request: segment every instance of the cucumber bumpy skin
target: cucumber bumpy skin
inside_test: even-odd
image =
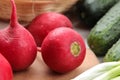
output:
[[[90,32],[89,36],[88,34],[88,39],[87,39],[89,47],[91,48],[96,55],[101,55],[99,56],[105,55],[108,50],[120,37],[120,1],[110,9],[97,23]]]
[[[120,38],[108,51],[105,56],[104,59],[105,62],[118,61],[120,61]]]

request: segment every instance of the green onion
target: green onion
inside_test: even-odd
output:
[[[114,78],[112,77],[119,76],[116,74],[120,74],[120,62],[106,62],[99,64],[84,72],[73,79],[71,80],[95,80],[93,79],[97,80],[105,80],[106,79],[102,79],[103,78],[109,78],[108,76],[112,76],[110,78]],[[113,73],[114,71],[115,75],[111,73]],[[101,75],[101,78],[101,79],[100,78]]]
[[[120,80],[120,76],[117,77],[112,79],[109,80]]]
[[[99,76],[92,80],[109,80],[116,77],[120,75],[120,66],[118,66],[110,70]]]

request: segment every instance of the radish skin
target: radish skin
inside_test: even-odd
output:
[[[9,24],[6,28],[0,30],[0,51],[2,55],[6,58],[12,67],[13,71],[19,71],[24,70],[30,66],[32,64],[36,57],[37,51],[37,47],[33,37],[23,26],[18,23],[16,10],[16,6],[14,0],[10,0],[12,8],[11,18],[10,22],[10,26]]]
[[[12,9],[11,17],[10,24],[11,27],[15,27],[18,26],[14,24],[18,24],[17,16],[16,11],[16,7],[14,1],[15,0],[9,0],[11,1]]]
[[[2,56],[0,52],[0,80],[13,80],[13,74],[12,69],[9,63],[5,58],[3,55]]]
[[[51,31],[56,28],[61,27],[67,27],[72,28],[72,22],[64,15],[59,13],[53,12],[47,12],[43,13],[34,18],[31,23],[27,26],[28,31],[32,34],[36,42],[37,46],[40,46],[41,48],[41,45],[44,39],[50,31]]]
[[[81,65],[85,57],[86,53],[86,49],[84,41],[80,34],[78,33],[74,30],[70,28],[62,27],[58,28],[57,28],[53,30],[47,35],[42,44],[41,49],[42,55],[44,62],[48,65],[50,69],[56,72],[61,73],[66,73],[71,71]]]

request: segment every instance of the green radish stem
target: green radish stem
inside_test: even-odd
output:
[[[120,75],[120,66],[118,66],[110,70],[99,76],[92,80],[109,80],[116,77]]]
[[[99,64],[92,68],[84,72],[73,79],[71,80],[92,80],[97,77],[101,75],[106,72],[107,72],[112,69],[120,65],[120,62],[106,62]],[[104,80],[106,79],[101,79]],[[98,78],[97,80],[99,80]],[[120,71],[120,70],[119,69],[119,71]],[[119,72],[119,74],[120,74],[120,73]]]
[[[11,27],[15,27],[15,26],[18,21],[17,19],[16,8],[15,2],[12,0],[10,0],[12,5],[12,11],[11,16],[10,25]]]

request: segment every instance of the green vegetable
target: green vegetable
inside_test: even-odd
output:
[[[92,80],[109,80],[116,77],[120,75],[120,66],[118,66],[112,69],[107,72],[106,72],[103,74],[99,76]]]
[[[120,76],[117,77],[110,80],[120,80]]]
[[[85,9],[82,9],[82,12],[81,17],[86,23],[91,24],[91,23],[94,24],[109,10],[113,5],[119,1],[120,0],[84,0],[82,7],[83,8]]]
[[[87,41],[88,39],[88,44],[89,46],[93,51],[96,55],[105,55],[105,54],[108,50],[120,37],[120,2],[119,2],[109,10],[106,14],[106,15],[103,16],[97,23],[90,32],[89,36],[88,34],[88,38]]]
[[[120,76],[120,62],[105,62],[100,64],[99,64],[88,70],[79,75],[73,79],[71,80],[111,80],[109,79],[117,76],[118,76],[118,73]]]
[[[108,51],[105,56],[104,59],[105,62],[112,61],[119,61],[120,59],[120,38]]]

